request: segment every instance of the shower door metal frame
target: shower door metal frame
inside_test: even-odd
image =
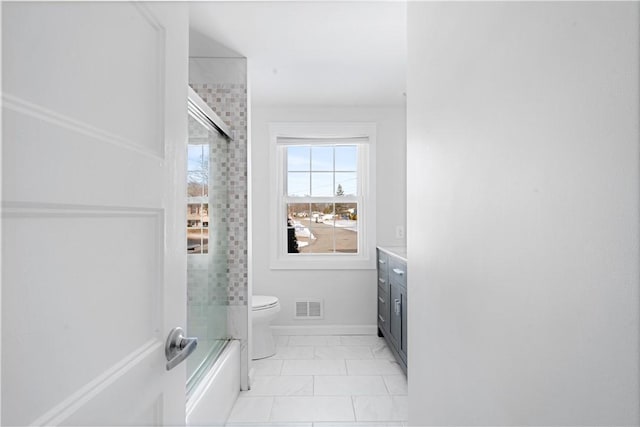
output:
[[[209,125],[212,126],[225,136],[230,140],[233,140],[232,133],[229,128],[224,122],[205,102],[191,87],[188,87],[188,111],[192,114],[195,119],[201,121],[205,126]]]
[[[188,85],[188,114],[201,124],[206,128],[216,131],[223,135],[228,142],[233,140],[232,136],[232,132],[229,128],[213,109]],[[215,363],[215,359],[213,353],[221,354],[229,344],[230,337],[225,344],[215,352],[210,348],[202,362],[194,372],[187,379],[186,389],[187,401],[188,401],[193,392],[197,387],[201,380],[212,367]]]

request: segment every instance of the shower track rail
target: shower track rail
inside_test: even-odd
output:
[[[232,133],[228,126],[224,122],[201,98],[191,87],[188,87],[188,111],[193,115],[195,119],[201,122],[205,126],[214,128],[230,140],[233,140]]]

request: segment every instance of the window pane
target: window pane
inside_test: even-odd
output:
[[[288,146],[287,149],[287,171],[310,171],[310,146]]]
[[[287,210],[286,227],[287,247],[286,251],[290,254],[359,254],[358,241],[358,203],[353,202],[354,198],[359,196],[360,188],[360,180],[358,168],[358,160],[361,153],[358,144],[346,145],[310,144],[308,145],[286,146],[279,152],[285,155],[286,174],[286,190],[284,194],[290,198],[286,204]],[[318,199],[331,202],[323,203],[310,203]],[[281,225],[286,224],[283,218]]]
[[[188,170],[187,174],[188,184],[188,196],[193,197],[208,196],[209,144],[190,144],[188,146]]]
[[[332,171],[334,167],[333,158],[333,153],[334,147],[330,146],[314,146],[311,151],[312,165],[312,171]]]
[[[298,240],[299,253],[327,254],[332,253],[358,253],[358,238],[357,203],[312,203],[309,215],[306,210],[303,218],[293,217],[296,228],[296,236]],[[300,209],[289,204],[289,212],[306,209],[308,205],[304,204],[304,209],[300,203]]]
[[[187,179],[188,183],[188,187],[187,189],[189,197],[197,197],[208,196],[208,177],[200,172],[188,172]]]
[[[208,253],[209,225],[208,207],[209,177],[209,160],[210,156],[209,131],[190,116],[189,121],[189,138],[187,146],[187,244],[187,253]]]
[[[335,146],[335,171],[357,171],[357,146]]]
[[[311,192],[311,196],[317,197],[318,196],[334,196],[333,183],[333,172],[312,172]]]
[[[357,172],[336,172],[335,177],[336,192],[336,196],[346,195],[357,196]]]
[[[302,197],[310,195],[310,172],[289,172],[288,175],[287,190],[287,194],[291,197]]]
[[[294,203],[287,205],[288,218],[287,219],[287,231],[288,253],[299,253],[311,243],[314,236],[312,236],[309,228],[311,217],[310,203]]]
[[[208,230],[199,228],[187,228],[187,252],[191,254],[203,253],[207,253],[208,249]]]
[[[208,170],[209,144],[194,144],[188,143],[188,171],[204,171]]]
[[[358,253],[358,238],[357,203],[335,203],[335,215],[334,219],[335,231],[335,252],[340,253]]]
[[[309,246],[299,251],[302,253],[333,253],[334,243],[334,228],[333,223],[334,203],[313,203],[311,206],[312,213],[309,227],[313,238]]]

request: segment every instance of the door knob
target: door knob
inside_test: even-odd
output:
[[[170,370],[187,358],[197,347],[198,341],[197,337],[183,337],[183,328],[177,327],[172,329],[167,338],[165,346],[165,355],[167,359],[166,370]]]

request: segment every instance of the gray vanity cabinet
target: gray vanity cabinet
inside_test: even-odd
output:
[[[385,338],[390,349],[405,372],[407,364],[407,265],[405,260],[392,252],[378,248],[377,254],[378,258],[378,335]]]
[[[390,320],[389,315],[390,311],[389,304],[390,291],[388,277],[388,257],[386,253],[378,251],[378,272],[377,276],[378,282],[378,289],[377,293],[378,301],[378,326],[381,332],[385,333],[389,333],[389,324]],[[379,332],[379,336],[382,336]]]

